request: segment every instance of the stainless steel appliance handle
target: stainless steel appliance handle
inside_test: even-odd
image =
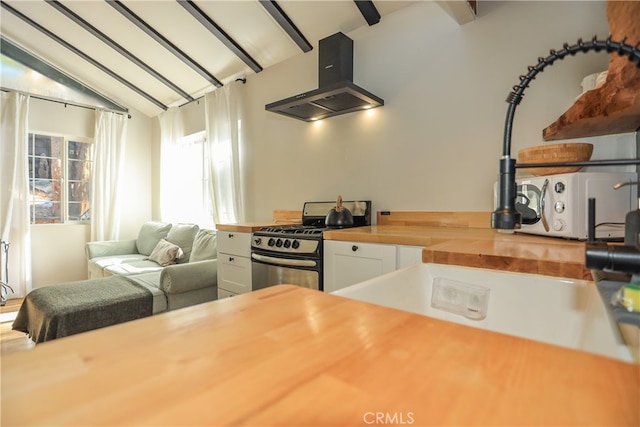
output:
[[[546,191],[549,183],[549,179],[545,179],[544,183],[541,190],[540,204],[540,214],[542,222],[543,225],[546,232],[549,232],[550,228],[545,214],[545,203]]]
[[[254,260],[271,264],[278,265],[283,265],[295,267],[316,267],[317,263],[316,261],[310,260],[289,259],[283,258],[273,257],[252,253],[251,256]]]

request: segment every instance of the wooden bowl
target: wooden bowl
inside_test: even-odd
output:
[[[585,143],[563,143],[561,144],[556,144],[536,146],[523,149],[518,152],[518,164],[545,163],[572,162],[586,161],[590,160],[593,150],[593,144]],[[524,169],[521,170],[534,175],[547,175],[576,172],[583,168],[580,166],[572,167],[547,167]]]

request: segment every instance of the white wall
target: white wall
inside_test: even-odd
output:
[[[588,39],[597,34],[604,38],[608,33],[604,2],[585,1],[533,2],[479,2],[478,20],[462,26],[453,21],[435,2],[421,2],[384,19],[378,24],[348,33],[355,43],[355,82],[385,100],[385,106],[371,111],[334,117],[315,125],[265,112],[264,105],[317,87],[317,49],[248,77],[245,99],[249,110],[246,180],[247,190],[247,220],[269,220],[274,209],[300,209],[306,200],[333,200],[338,193],[345,198],[371,198],[374,210],[493,210],[492,189],[502,151],[503,128],[507,104],[504,99],[529,65],[533,65],[552,48],[560,49],[565,41],[573,44],[579,36]],[[549,67],[533,82],[515,116],[512,155],[521,148],[542,143],[542,129],[555,120],[581,92],[580,83],[585,75],[607,69],[608,55],[592,53],[568,58]],[[604,154],[609,148],[604,137]]]
[[[71,281],[86,279],[87,275],[84,248],[85,243],[90,237],[89,225],[75,224],[32,225],[32,272],[34,288]],[[120,234],[120,238],[135,238],[143,221],[151,219],[151,119],[135,111],[131,111],[132,118],[128,121],[126,159],[124,170],[126,183],[123,203]],[[30,99],[29,126],[31,131],[48,132],[73,136],[94,137],[94,110],[35,99]]]
[[[505,100],[520,75],[551,49],[561,50],[563,42],[575,43],[579,36],[589,40],[595,33],[604,39],[608,34],[605,3],[592,1],[479,2],[479,18],[461,27],[434,2],[424,1],[386,17],[379,24],[347,33],[354,41],[355,54],[354,82],[386,100],[385,106],[374,110],[335,117],[318,123],[307,123],[266,112],[265,104],[317,88],[318,41],[312,51],[248,77],[245,92],[248,111],[245,179],[247,221],[269,220],[274,209],[301,209],[304,202],[310,200],[332,200],[340,193],[345,199],[360,198],[372,199],[374,210],[493,210],[493,187],[502,150],[503,129],[507,107]],[[586,75],[608,69],[608,55],[591,53],[568,58],[549,67],[532,83],[515,115],[512,149],[514,158],[519,149],[542,143],[542,129],[551,123],[570,106],[581,91],[580,83]],[[635,155],[635,135],[590,139],[598,156]],[[187,115],[203,116],[204,107],[191,105]]]
[[[609,33],[604,1],[480,1],[478,19],[461,27],[434,2],[425,0],[384,18],[380,23],[347,33],[355,42],[354,82],[386,100],[385,106],[368,112],[354,113],[328,119],[318,123],[306,123],[264,111],[265,104],[317,88],[317,40],[312,51],[247,77],[244,93],[247,107],[245,161],[246,221],[269,220],[276,209],[301,209],[304,202],[311,200],[333,200],[339,193],[346,199],[359,198],[372,199],[374,210],[493,211],[493,184],[502,152],[503,129],[507,107],[505,100],[520,75],[551,49],[561,50],[563,42],[575,43],[579,37],[589,40],[595,33],[604,39]],[[568,58],[549,67],[533,81],[515,115],[511,154],[516,158],[518,149],[542,143],[542,130],[566,110],[581,92],[580,82],[587,75],[608,69],[608,55],[591,53]],[[632,133],[586,139],[595,145],[593,158],[625,158],[636,155],[636,135]],[[204,104],[191,103],[183,111],[191,132],[204,129]]]

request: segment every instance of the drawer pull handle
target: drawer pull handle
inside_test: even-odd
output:
[[[229,239],[230,238],[233,238],[234,236],[234,234],[230,234],[232,233],[228,234]]]
[[[229,262],[232,262],[236,259],[234,257],[229,257]]]
[[[355,252],[359,249],[358,246],[354,245],[353,245],[351,249],[352,249],[353,252]]]

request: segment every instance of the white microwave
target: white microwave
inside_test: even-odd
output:
[[[573,173],[517,178],[516,209],[522,213],[522,227],[518,231],[522,233],[586,240],[588,236],[588,198],[595,198],[595,238],[600,239],[617,239],[624,238],[624,223],[626,214],[638,206],[637,186],[628,185],[614,190],[614,185],[621,182],[638,181],[637,173],[585,172]],[[497,199],[496,185],[494,189],[494,203]]]

